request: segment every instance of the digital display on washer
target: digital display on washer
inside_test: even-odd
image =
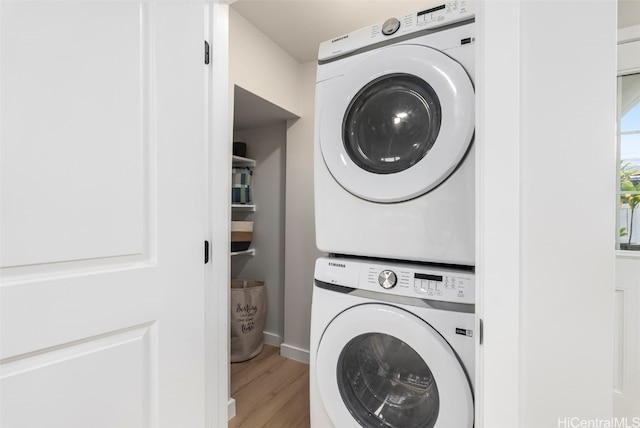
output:
[[[443,282],[443,276],[428,274],[415,273],[414,278],[417,279],[427,280]]]
[[[417,16],[419,16],[430,13],[440,10],[445,9],[446,6],[444,4],[433,8],[422,11],[417,13]]]

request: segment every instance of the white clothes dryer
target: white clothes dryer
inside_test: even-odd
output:
[[[312,428],[472,428],[474,423],[474,407],[473,388],[476,335],[474,308],[474,276],[471,270],[448,270],[420,265],[373,261],[364,259],[331,257],[316,260],[311,323],[310,362],[310,415]]]
[[[315,193],[316,243],[319,249],[328,253],[465,265],[475,265],[474,211],[475,179],[473,138],[475,126],[474,59],[475,31],[474,17],[468,1],[457,0],[429,9],[397,18],[325,42],[320,45],[316,88],[314,189]]]

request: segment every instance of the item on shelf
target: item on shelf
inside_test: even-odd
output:
[[[240,251],[244,251],[248,250],[252,240],[253,226],[253,221],[231,221],[231,251],[234,252]]]
[[[230,362],[237,362],[245,361],[258,355],[262,350],[264,342],[263,338],[266,310],[266,298],[265,285],[264,281],[251,280],[231,279],[231,294],[230,327],[231,343]]]
[[[251,178],[253,174],[253,167],[234,167],[232,170],[232,204],[251,204],[253,203],[251,191]]]
[[[246,143],[242,142],[233,142],[232,151],[233,155],[236,156],[242,157],[246,157],[247,153],[247,148]]]

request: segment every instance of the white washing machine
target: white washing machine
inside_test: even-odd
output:
[[[474,299],[474,276],[472,270],[454,270],[418,265],[333,257],[316,260],[311,322],[310,367],[311,428],[348,428],[352,427],[389,428],[472,428],[474,423],[473,381],[474,377],[474,352],[478,335],[475,330]]]
[[[330,253],[464,265],[474,265],[474,193],[474,162],[475,96],[473,82],[474,68],[475,24],[470,2],[458,0],[412,14],[394,18],[320,44],[316,91],[315,136],[315,193],[316,243],[320,250]]]

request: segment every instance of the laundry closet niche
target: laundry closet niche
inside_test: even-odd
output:
[[[267,307],[264,334],[265,343],[279,347],[284,338],[284,330],[285,208],[285,196],[286,176],[285,171],[287,128],[287,121],[298,117],[292,113],[238,86],[234,86],[233,140],[246,143],[246,158],[255,161],[251,183],[253,207],[240,207],[232,205],[231,219],[235,221],[253,221],[253,233],[250,248],[255,251],[239,254],[231,253],[231,278],[260,280],[265,282],[267,301]],[[233,163],[239,161],[234,157]]]

